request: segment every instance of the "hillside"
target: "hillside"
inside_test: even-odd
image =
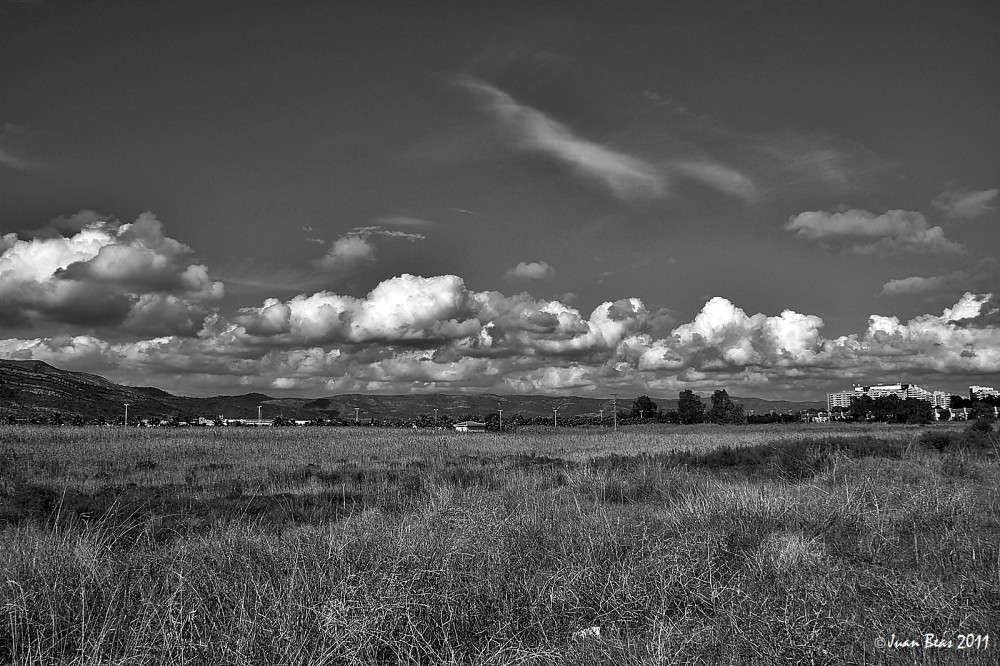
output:
[[[167,400],[173,396],[161,391],[153,392],[146,389],[134,389],[117,384],[97,375],[62,370],[40,361],[0,360],[0,417],[28,418],[47,415],[55,410],[65,417],[77,415],[88,419],[99,418],[113,419],[122,416],[125,403],[129,403],[130,415],[147,416],[169,413],[177,409]]]
[[[137,418],[157,417],[162,419],[223,416],[227,418],[256,418],[259,410],[265,420],[280,416],[291,419],[340,418],[350,420],[357,415],[360,420],[390,418],[406,420],[435,413],[458,420],[468,416],[481,417],[503,408],[505,415],[519,414],[526,417],[551,416],[554,408],[564,417],[598,414],[602,409],[608,416],[613,410],[611,397],[567,397],[532,395],[464,394],[418,394],[396,395],[347,394],[313,398],[275,398],[259,393],[201,398],[176,396],[154,387],[126,387],[96,375],[62,370],[40,361],[0,360],[0,418],[45,418],[57,411],[66,421],[74,418],[115,420],[123,417],[124,403],[129,403],[129,416]],[[778,401],[734,397],[748,411],[759,413],[822,407],[823,403]],[[652,398],[663,410],[676,409],[676,399]],[[619,396],[619,410],[627,410],[636,396]]]

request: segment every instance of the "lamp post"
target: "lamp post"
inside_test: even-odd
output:
[[[613,399],[614,419],[614,431],[617,432],[617,393],[610,393]]]

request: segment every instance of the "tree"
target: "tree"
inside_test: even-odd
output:
[[[857,421],[865,421],[869,420],[869,416],[874,416],[875,408],[875,399],[867,395],[862,395],[852,398],[849,413],[852,420]]]
[[[993,405],[986,401],[975,401],[972,407],[972,414],[970,418],[973,418],[979,420],[991,421],[995,419]]]
[[[632,404],[632,408],[631,415],[640,417],[641,418],[648,418],[656,416],[657,412],[657,405],[647,396],[643,395],[638,397]]]
[[[900,410],[897,416],[897,421],[913,424],[925,424],[933,422],[934,412],[931,403],[913,398],[908,398],[903,400],[900,406]]]
[[[678,415],[680,423],[684,424],[701,423],[704,419],[704,405],[700,397],[690,390],[684,390],[680,392],[678,402]]]
[[[714,391],[712,398],[712,406],[707,415],[708,420],[713,423],[720,424],[738,424],[745,423],[747,419],[743,411],[742,405],[733,402],[725,389]]]
[[[963,396],[957,395],[952,395],[951,397],[950,406],[953,408],[959,408],[972,407],[975,402],[971,399]]]

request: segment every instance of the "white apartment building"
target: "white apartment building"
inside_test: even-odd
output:
[[[849,408],[852,400],[864,396],[875,398],[894,395],[902,400],[912,398],[929,402],[932,406],[946,408],[950,406],[951,397],[949,393],[941,391],[929,391],[913,384],[896,384],[865,386],[855,385],[852,390],[828,394],[828,411],[832,411],[834,407]]]
[[[856,394],[852,391],[842,391],[835,393],[829,393],[828,396],[827,411],[832,412],[835,407],[849,408],[851,404],[851,401]]]
[[[974,400],[980,400],[986,397],[995,397],[1000,396],[1000,390],[990,387],[973,385],[969,387],[970,398]]]

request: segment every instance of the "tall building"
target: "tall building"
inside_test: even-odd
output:
[[[832,412],[835,407],[849,408],[852,400],[855,396],[854,391],[843,391],[835,393],[828,393],[828,409],[826,410]]]
[[[935,407],[946,409],[950,408],[952,396],[949,392],[938,391],[934,391],[933,396],[932,405]]]

